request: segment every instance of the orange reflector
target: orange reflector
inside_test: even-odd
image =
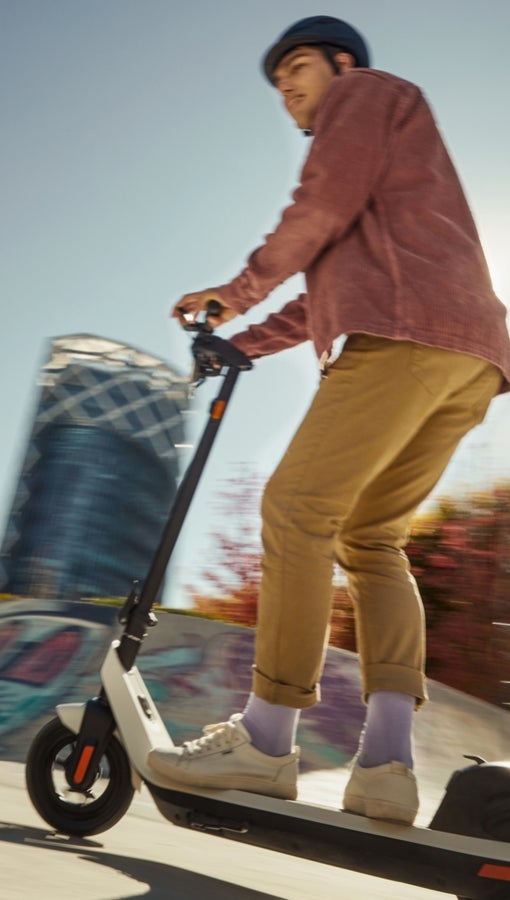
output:
[[[74,774],[74,780],[78,785],[84,780],[90,760],[93,754],[95,747],[94,745],[87,745],[83,750]]]
[[[481,877],[510,882],[510,866],[497,865],[485,863],[480,869],[477,876]]]
[[[216,420],[221,419],[224,412],[226,406],[226,402],[218,400],[213,405],[211,413],[211,418]]]

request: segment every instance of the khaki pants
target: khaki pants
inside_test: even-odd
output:
[[[364,697],[376,690],[394,690],[414,695],[420,705],[426,698],[424,670],[425,647],[423,606],[403,548],[406,543],[410,518],[438,481],[461,437],[483,419],[490,401],[498,389],[502,376],[493,365],[471,356],[416,344],[354,334],[321,383],[309,410],[266,489],[262,505],[264,554],[256,642],[253,691],[266,701],[306,709],[319,699],[319,681],[331,609],[333,563],[337,560],[347,575],[350,595],[354,604]]]

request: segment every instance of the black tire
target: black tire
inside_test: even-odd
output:
[[[486,898],[486,900],[508,900],[508,887],[504,886],[499,889],[497,887],[495,893],[491,893],[484,895]],[[470,898],[462,897],[458,896],[457,900],[473,900]]]
[[[496,889],[496,893],[491,893],[487,895],[487,900],[508,900],[508,888],[503,886],[500,890]],[[456,900],[472,900],[472,898],[462,897],[458,895]]]
[[[31,801],[40,816],[51,826],[61,833],[77,836],[93,835],[109,829],[119,821],[130,806],[134,791],[131,780],[130,764],[125,751],[115,736],[111,737],[99,765],[96,779],[90,791],[80,793],[70,790],[64,771],[65,763],[74,748],[76,735],[55,718],[49,722],[41,729],[32,742],[26,761],[26,784]]]

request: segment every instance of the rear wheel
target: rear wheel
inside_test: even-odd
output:
[[[508,900],[509,895],[507,886],[499,888],[501,889],[496,888],[496,892],[485,895],[486,900]],[[473,900],[473,898],[469,898],[464,896],[458,896],[456,900]]]
[[[82,793],[70,788],[65,773],[66,763],[75,747],[76,735],[55,718],[46,724],[33,740],[26,762],[26,780],[28,793],[36,810],[45,821],[59,832],[71,835],[82,836],[97,834],[110,828],[120,820],[130,806],[134,791],[131,780],[131,769],[125,750],[115,736],[111,737],[98,766],[95,780],[90,789]]]

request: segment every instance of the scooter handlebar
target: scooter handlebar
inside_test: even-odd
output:
[[[197,373],[200,377],[215,376],[220,374],[223,367],[233,368],[243,372],[252,369],[252,362],[247,356],[230,342],[210,332],[200,331],[192,343],[192,352],[195,360]]]

